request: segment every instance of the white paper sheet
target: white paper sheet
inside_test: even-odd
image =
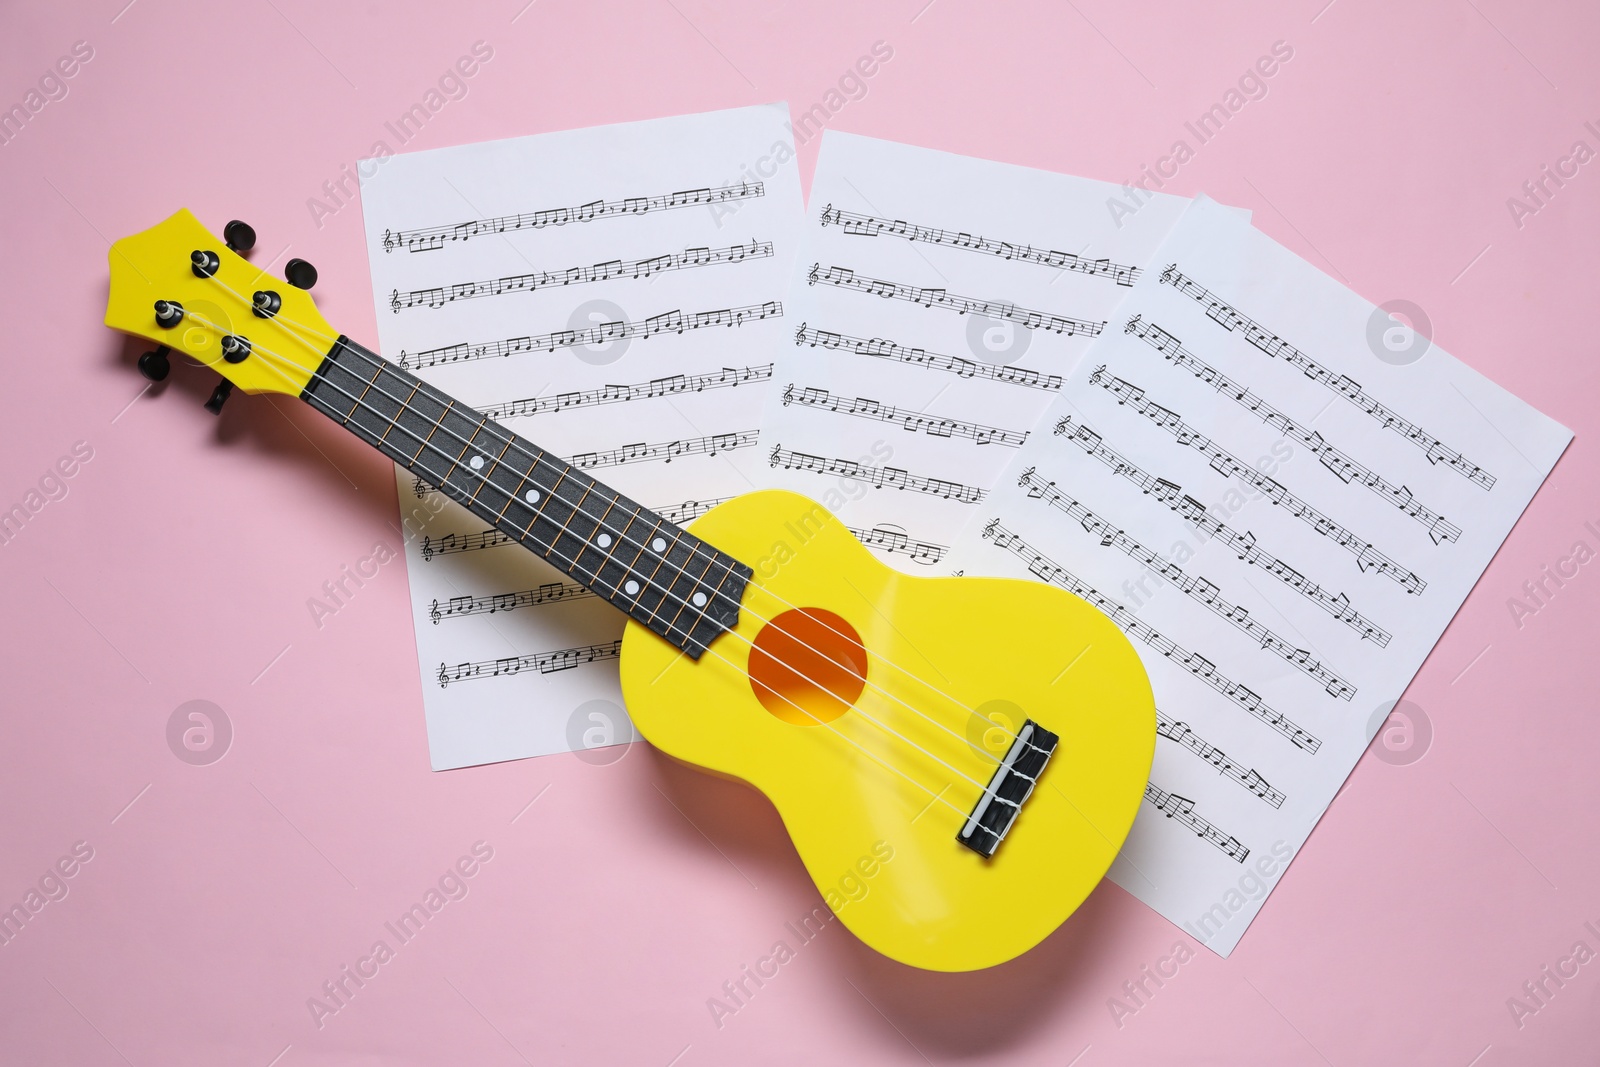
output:
[[[685,521],[714,501],[751,490],[762,396],[770,384],[772,356],[792,326],[783,303],[803,208],[786,105],[775,104],[400,155],[363,168],[362,198],[383,355],[669,518]],[[441,769],[626,742],[635,735],[622,710],[614,656],[624,618],[553,569],[400,471],[398,481],[432,765]],[[441,667],[533,655],[536,669],[441,684]]]
[[[1109,877],[1214,950],[1229,953],[1565,447],[1572,434],[1433,345],[1408,365],[1384,344],[1397,322],[1210,201],[1192,206],[981,508],[949,561],[966,572],[1035,576],[1075,590],[1114,616],[1139,651],[1154,685],[1161,732],[1144,807]]]
[[[1163,194],[1127,193],[1115,185],[830,131],[823,139],[786,313],[786,343],[779,352],[760,441],[766,484],[799,491],[824,503],[888,562],[914,573],[939,565],[955,533],[983,507],[990,487],[1189,201]]]

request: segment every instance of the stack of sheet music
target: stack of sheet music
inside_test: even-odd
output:
[[[824,137],[808,207],[803,205],[786,106],[772,105],[394,156],[369,167],[362,194],[384,354],[678,522],[748,489],[783,486],[821,500],[887,562],[916,574],[991,573],[1048,580],[1098,604],[1139,647],[1155,687],[1161,732],[1145,808],[1110,877],[1221,954],[1230,951],[1566,445],[1570,433],[1251,227],[1246,213],[1212,203],[831,132]],[[400,498],[433,765],[439,769],[566,751],[606,760],[631,738],[614,671],[620,615],[405,475]],[[515,663],[516,670],[460,671],[484,661]]]

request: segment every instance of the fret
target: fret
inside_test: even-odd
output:
[[[506,499],[491,521],[499,528],[517,528],[519,520],[508,512],[515,505],[530,516],[521,526],[525,533],[530,530],[538,515],[537,505],[544,500],[544,489],[533,477],[533,470],[547,460],[542,450],[529,446],[528,451],[532,455],[517,454],[514,461],[501,461],[489,477]],[[534,501],[527,499],[530,492],[534,494]],[[512,453],[512,448],[508,446],[507,452]]]
[[[638,565],[648,552],[649,534],[638,531],[636,524],[639,509],[636,505],[618,520],[609,520],[608,524],[614,530],[599,536],[606,541],[601,547],[610,563],[622,571],[621,588],[624,595],[632,598],[635,607],[653,617],[653,611],[643,608],[644,602],[654,587]],[[620,511],[628,511],[614,503],[608,511],[608,515]],[[625,564],[620,561],[619,555],[631,553],[631,561]]]
[[[481,447],[478,441],[478,436],[490,422],[483,417],[470,439],[467,454],[468,465],[478,474],[478,482],[467,502],[469,506],[476,502],[477,496],[489,482],[491,472],[507,451],[515,446],[515,438],[509,438],[487,442],[488,447]],[[495,448],[499,448],[499,452],[490,457]]]
[[[568,512],[552,542],[552,547],[561,557],[574,561],[574,567],[582,571],[583,567],[583,557],[595,533],[599,531],[598,520],[592,510],[585,507],[591,489],[587,484],[573,486],[578,494],[576,500],[565,500]],[[598,567],[589,567],[588,571],[590,584],[597,584],[600,576]],[[614,599],[614,591],[609,599]]]
[[[533,486],[537,493],[537,500],[528,502],[526,489],[519,489],[519,500],[525,509],[533,513],[525,529],[530,530],[535,522],[546,521],[544,510],[566,473],[566,468],[556,459],[553,467],[546,461],[550,458],[539,448],[525,475],[525,483]],[[554,480],[549,480],[550,471],[554,471]],[[537,477],[545,472],[546,478]]]
[[[450,457],[450,467],[440,488],[452,491],[450,495],[465,506],[470,507],[470,499],[478,481],[475,469],[463,469],[469,457],[475,454],[472,443],[480,427],[462,411],[457,401],[450,399],[430,432],[428,444]]]
[[[586,488],[579,506],[583,513],[594,516],[594,529],[586,540],[584,550],[597,560],[593,567],[598,582],[609,587],[615,598],[626,599],[624,588],[631,579],[629,570],[618,562],[615,555],[618,549],[626,545],[625,528],[619,529],[617,514],[619,497],[590,483]]]
[[[687,546],[686,559],[673,583],[678,612],[672,623],[672,629],[690,633],[699,622],[701,617],[715,605],[718,597],[724,595],[722,587],[730,576],[737,576],[740,596],[748,575],[736,572],[733,568],[718,561],[720,555],[699,542]],[[685,611],[689,616],[687,622],[680,622]],[[715,577],[717,584],[713,589],[710,582]]]
[[[696,659],[717,635],[737,623],[740,602],[753,571],[670,521],[614,491],[574,467],[345,338],[339,338],[301,398],[401,465]]]
[[[480,482],[473,494],[472,502],[476,503],[478,494],[482,491],[485,486],[491,486],[496,472],[501,469],[507,454],[511,452],[515,445],[515,439],[509,439],[497,443],[498,451],[492,458],[486,459],[483,469],[479,470]]]
[[[692,577],[683,569],[694,558],[682,544],[683,531],[652,512],[647,512],[640,519],[640,525],[650,525],[650,532],[645,537],[645,544],[650,544],[648,577],[651,589],[660,589],[650,606],[651,624],[664,626],[664,632],[672,632],[686,611],[694,612],[693,603],[694,591],[703,585],[698,576]]]
[[[650,516],[655,520],[645,538],[651,554],[651,565],[647,577],[650,588],[655,588],[658,583],[665,582],[654,606],[650,608],[650,617],[652,624],[660,621],[660,612],[663,607],[671,607],[670,599],[672,572],[661,573],[677,543],[675,535],[669,542],[662,528],[662,521],[659,516]],[[636,559],[635,570],[640,569]],[[644,554],[641,548],[640,557]]]
[[[400,406],[401,411],[408,409],[415,400],[422,384],[420,380],[413,384]],[[389,438],[390,434],[398,430],[397,424],[392,420],[380,439],[380,447],[387,448],[394,447]]]

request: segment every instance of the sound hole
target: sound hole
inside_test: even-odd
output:
[[[867,655],[858,633],[846,620],[827,610],[808,608],[785,611],[774,618],[757,634],[748,660],[751,688],[764,708],[778,718],[795,725],[818,725],[839,718],[859,697],[865,685]]]

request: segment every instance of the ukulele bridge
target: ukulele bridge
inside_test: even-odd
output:
[[[1059,742],[1059,736],[1030,720],[1025,722],[957,836],[959,843],[986,858],[992,857],[1020,813],[1022,806],[1030,796]]]

